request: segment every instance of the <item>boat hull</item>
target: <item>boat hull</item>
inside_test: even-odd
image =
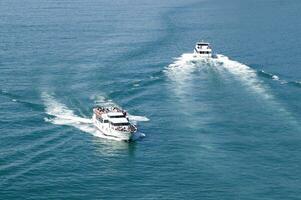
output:
[[[96,128],[101,131],[104,135],[118,139],[125,141],[129,141],[131,140],[134,133],[130,132],[122,131],[118,131],[110,128],[108,124],[100,123],[96,118],[95,113],[92,118],[93,123]]]

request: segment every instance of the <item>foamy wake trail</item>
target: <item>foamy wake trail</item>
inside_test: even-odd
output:
[[[204,59],[204,58],[197,57],[192,53],[184,54],[178,58],[176,58],[174,62],[167,67],[168,76],[174,78],[172,79],[179,77],[183,80],[183,77],[188,77],[191,73],[193,71],[198,68],[203,67],[211,67],[219,71],[224,72],[228,72],[233,75],[235,79],[239,80],[242,84],[248,86],[248,88],[259,94],[263,97],[267,99],[272,98],[272,95],[270,95],[265,87],[259,79],[258,80],[257,71],[244,64],[234,61],[223,55],[217,55],[217,58]]]
[[[129,120],[137,122],[142,122],[149,121],[149,120],[146,116],[142,116],[128,115],[129,119]]]
[[[299,124],[292,115],[292,114],[285,109],[281,104],[276,101],[273,95],[269,92],[269,88],[259,79],[257,71],[246,65],[236,61],[230,59],[224,55],[218,54],[216,58],[211,58],[207,59],[194,56],[194,53],[184,54],[178,58],[176,58],[174,62],[167,67],[165,71],[167,73],[168,77],[174,80],[178,83],[185,83],[187,79],[191,76],[191,72],[197,69],[202,68],[211,68],[218,71],[221,75],[225,75],[227,72],[233,75],[233,78],[239,81],[248,89],[259,95],[263,99],[267,100],[268,104],[282,113],[282,114],[291,119],[291,122],[298,127],[300,127]],[[276,81],[281,80],[278,76],[270,74],[271,78]],[[301,83],[295,81],[291,84],[297,85]]]
[[[263,77],[279,82],[281,83],[279,84],[285,84],[293,86],[300,88],[301,86],[301,81],[289,80],[285,80],[274,74],[269,73],[264,71],[265,70],[262,70],[258,71],[258,74]]]
[[[219,54],[218,53],[217,58],[211,59],[206,59],[197,57],[192,53],[186,53],[175,59],[175,61],[167,67],[168,76],[172,77],[174,79],[186,80],[189,75],[190,75],[192,71],[200,67],[213,67],[217,70],[225,70],[236,76],[236,78],[241,80],[243,84],[248,86],[256,92],[262,94],[266,99],[272,98],[272,95],[268,93],[266,86],[264,86],[263,82],[257,77],[259,76],[264,77],[280,83],[281,84],[286,84],[298,87],[301,87],[301,81],[289,80],[285,80],[281,78],[277,75],[266,72],[263,70],[256,70],[246,65],[236,61],[230,59],[226,56]]]
[[[217,59],[211,59],[210,61],[218,64],[234,75],[239,79],[240,79],[242,83],[250,88],[254,91],[259,94],[263,97],[267,99],[271,99],[274,97],[270,94],[269,94],[267,90],[263,84],[262,81],[259,80],[257,75],[257,71],[253,69],[246,65],[236,61],[231,60],[227,57],[223,55],[217,55]]]
[[[47,123],[48,122],[58,125],[65,125],[74,127],[84,132],[94,135],[94,136],[109,139],[120,141],[120,139],[112,137],[106,136],[93,125],[92,119],[78,116],[71,110],[65,105],[59,102],[52,96],[47,93],[43,92],[45,93],[42,93],[42,98],[45,105],[45,111],[48,115],[52,116],[44,119]],[[142,133],[138,133],[136,137],[136,139],[140,138],[145,136],[146,135]]]
[[[104,106],[117,106],[118,108],[118,105],[111,100],[106,98],[107,97],[102,96],[97,94],[98,95],[93,95],[89,98],[92,100],[93,100],[95,105]]]
[[[193,54],[190,54],[186,53],[188,54],[183,54],[179,57],[177,59],[176,57],[174,62],[168,66],[165,72],[167,72],[167,75],[173,78],[185,79],[187,75],[189,75],[202,61],[202,60],[195,58]]]

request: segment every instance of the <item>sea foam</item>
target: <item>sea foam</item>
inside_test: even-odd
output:
[[[232,78],[240,82],[248,90],[252,92],[262,99],[273,109],[278,110],[280,114],[288,118],[289,118],[292,123],[299,128],[300,126],[298,122],[291,113],[284,108],[275,98],[267,85],[259,78],[258,74],[264,74],[262,75],[271,79],[271,80],[278,81],[283,84],[289,83],[296,86],[300,86],[300,82],[286,82],[280,79],[277,75],[269,74],[263,71],[258,71],[248,66],[237,61],[232,60],[226,56],[219,54],[216,55],[216,58],[203,58],[196,56],[192,53],[186,53],[175,59],[175,61],[166,67],[165,72],[169,78],[177,84],[183,84],[183,83],[187,85],[186,80],[190,78],[192,71],[206,68],[210,68],[218,71],[223,76],[229,76],[226,74],[232,74]]]
[[[248,88],[259,94],[266,99],[271,99],[272,95],[268,92],[266,87],[262,83],[262,81],[258,78],[256,70],[255,70],[248,66],[239,62],[230,59],[226,56],[218,54],[216,58],[203,58],[195,56],[193,53],[188,54],[186,53],[175,59],[175,61],[167,67],[165,71],[167,72],[168,76],[175,80],[178,77],[188,77],[191,72],[201,67],[211,67],[221,72],[221,74],[227,72],[233,75],[234,79],[238,80],[244,85]]]

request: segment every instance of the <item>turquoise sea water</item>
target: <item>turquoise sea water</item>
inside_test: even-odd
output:
[[[0,4],[0,193],[0,199],[207,199],[299,199],[301,195],[301,120],[300,34],[301,2],[297,0],[282,1],[278,0],[182,1],[115,1],[99,1],[95,0],[79,1],[34,0],[30,1],[2,0]],[[128,111],[145,137],[131,144],[102,138],[90,122],[91,110],[94,105],[117,104]],[[191,53],[195,42],[201,39],[211,42],[215,52],[220,55],[217,60],[204,61],[194,58]]]

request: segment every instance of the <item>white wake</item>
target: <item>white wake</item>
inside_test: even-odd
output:
[[[251,91],[255,94],[269,103],[269,105],[275,108],[287,117],[290,118],[294,125],[300,127],[298,121],[293,117],[291,113],[286,110],[275,98],[269,90],[269,87],[266,86],[262,80],[260,80],[257,74],[257,71],[248,66],[237,61],[231,60],[226,56],[219,54],[214,58],[201,58],[196,56],[192,53],[186,53],[175,59],[175,61],[171,64],[166,67],[165,72],[170,79],[176,82],[176,84],[187,84],[187,80],[191,77],[191,73],[195,71],[195,70],[212,68],[210,69],[215,70],[222,76],[226,76],[226,72],[233,75],[233,79],[239,81],[246,89]],[[279,77],[273,74],[271,77],[272,80],[279,81]]]
[[[262,81],[258,78],[257,73],[257,71],[248,66],[237,61],[232,60],[225,56],[218,54],[216,60],[214,59],[211,60],[212,62],[217,64],[225,69],[237,77],[242,83],[243,84],[247,86],[254,91],[259,94],[266,99],[272,99],[273,97],[267,90],[266,86],[263,85]]]
[[[230,59],[226,56],[218,54],[216,58],[203,58],[195,56],[193,53],[182,54],[179,58],[176,58],[174,62],[167,67],[166,71],[169,77],[173,79],[179,77],[183,80],[189,76],[193,71],[202,67],[210,67],[223,72],[228,72],[233,75],[234,78],[238,80],[244,85],[255,92],[259,94],[266,99],[271,99],[272,97],[267,90],[266,86],[264,86],[262,82],[257,75],[257,71],[242,63]]]

